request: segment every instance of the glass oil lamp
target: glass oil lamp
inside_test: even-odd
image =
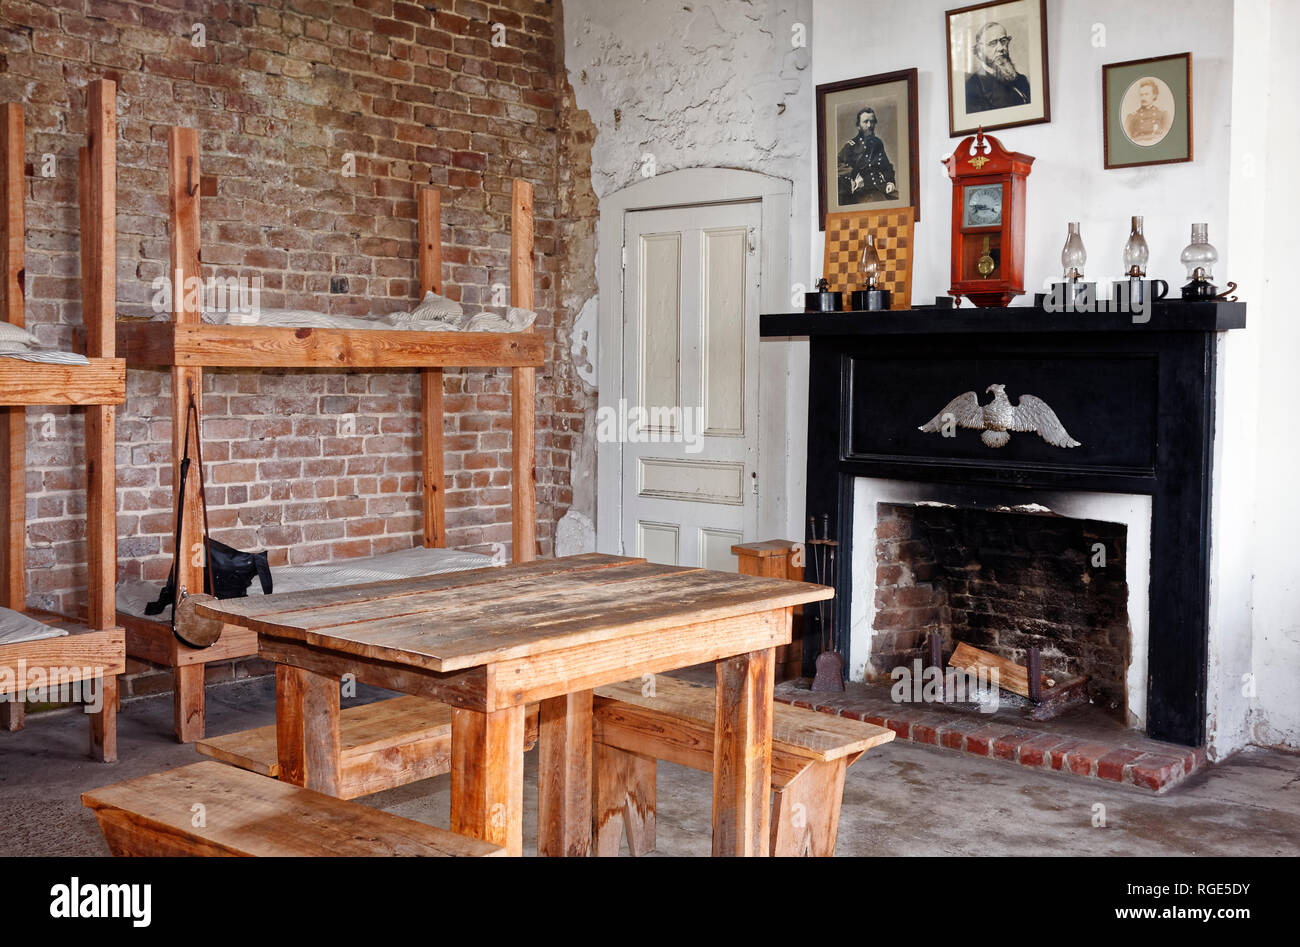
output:
[[[1061,260],[1064,278],[1072,282],[1076,282],[1083,277],[1083,268],[1087,258],[1087,253],[1081,238],[1079,222],[1069,222],[1068,227],[1067,239],[1061,254]]]
[[[891,304],[891,294],[888,290],[878,289],[877,285],[884,271],[875,244],[874,234],[865,234],[864,241],[859,263],[862,289],[853,292],[851,299],[852,308],[857,311],[876,311],[889,309]]]
[[[1122,259],[1125,279],[1114,283],[1114,297],[1127,309],[1135,311],[1134,307],[1147,307],[1149,303],[1163,299],[1169,292],[1168,282],[1159,279],[1151,280],[1146,279],[1147,269],[1150,254],[1149,247],[1143,233],[1143,216],[1133,215],[1131,219],[1130,234],[1123,248]]]
[[[1149,257],[1149,248],[1143,233],[1143,216],[1131,216],[1131,231],[1123,250],[1124,274],[1130,278],[1141,278],[1146,276]]]
[[[1090,311],[1093,306],[1092,302],[1095,298],[1095,283],[1086,282],[1082,279],[1087,258],[1087,253],[1081,237],[1079,222],[1068,222],[1067,227],[1067,238],[1061,253],[1063,281],[1054,283],[1046,304],[1051,311]]]
[[[1181,251],[1180,260],[1185,268],[1189,281],[1182,289],[1183,299],[1198,300],[1212,299],[1217,293],[1217,288],[1212,282],[1214,265],[1218,260],[1217,250],[1208,240],[1208,223],[1192,223],[1191,228],[1191,242]]]

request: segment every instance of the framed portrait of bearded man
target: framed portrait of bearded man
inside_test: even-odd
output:
[[[972,133],[982,126],[985,131],[1050,121],[1047,36],[1045,0],[995,0],[946,12],[950,136],[955,137]]]
[[[912,206],[916,220],[920,215],[917,102],[917,69],[912,69],[819,85],[816,90],[817,103],[819,226],[824,230],[828,213],[887,210]]]

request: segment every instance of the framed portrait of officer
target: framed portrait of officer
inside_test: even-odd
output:
[[[986,131],[1050,121],[1046,11],[1046,0],[998,0],[946,11],[950,137],[974,133],[980,126]]]
[[[1104,168],[1111,169],[1191,161],[1193,157],[1191,52],[1103,65],[1103,95]]]
[[[917,69],[912,69],[819,85],[816,90],[819,163],[819,228],[825,230],[826,214],[847,211],[872,211],[911,206],[919,220],[919,186],[917,96]]]

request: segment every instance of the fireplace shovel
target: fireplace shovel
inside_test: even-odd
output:
[[[822,622],[822,641],[823,649],[816,659],[814,679],[810,689],[815,692],[844,692],[843,669],[843,658],[835,646],[834,625],[834,603],[832,602]],[[834,573],[834,562],[835,550],[833,546],[829,550],[829,567],[823,559],[822,581]],[[826,647],[828,638],[830,647]]]
[[[811,690],[815,692],[841,692],[845,689],[843,679],[843,658],[837,651],[827,650],[818,655],[815,665],[816,671]]]

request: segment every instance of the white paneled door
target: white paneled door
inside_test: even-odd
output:
[[[623,393],[618,407],[622,476],[622,540],[624,552],[658,562],[736,571],[731,545],[754,539],[758,497],[758,324],[761,204],[749,202],[630,212],[625,216]]]

